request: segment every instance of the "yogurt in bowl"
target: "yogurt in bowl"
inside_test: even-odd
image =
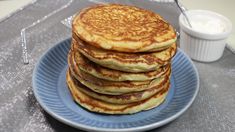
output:
[[[179,18],[180,30],[180,48],[188,54],[192,59],[204,62],[210,62],[218,60],[222,55],[226,44],[226,40],[231,32],[232,30],[232,23],[225,17],[217,13],[205,10],[190,10],[186,12],[186,13],[189,18],[192,28],[189,27],[183,15],[181,14]]]
[[[199,14],[198,15],[194,15],[190,20],[191,20],[191,22],[193,29],[191,30],[194,30],[198,32],[209,34],[217,34],[221,33],[226,32],[226,24],[220,19],[207,15],[203,15]]]

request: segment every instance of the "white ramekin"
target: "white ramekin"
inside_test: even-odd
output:
[[[225,24],[225,28],[224,32],[214,34],[204,33],[201,30],[200,32],[193,29],[188,26],[183,15],[181,14],[179,18],[180,30],[180,48],[193,59],[199,61],[206,62],[210,62],[218,60],[223,54],[224,49],[226,44],[226,40],[227,38],[230,34],[232,30],[232,24],[230,20],[229,20],[225,17],[217,13],[205,10],[190,10],[186,12],[186,13],[190,20],[194,15],[196,15],[200,14],[201,15],[205,15],[219,19]]]

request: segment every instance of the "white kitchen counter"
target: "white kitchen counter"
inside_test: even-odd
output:
[[[15,12],[21,8],[33,2],[34,1],[36,0],[2,0],[2,1],[0,0],[0,21],[5,18],[9,16],[9,14],[11,14]]]

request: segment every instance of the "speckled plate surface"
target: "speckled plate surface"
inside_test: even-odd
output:
[[[172,61],[172,68],[171,87],[166,99],[163,104],[156,108],[149,110],[130,115],[111,115],[101,114],[90,112],[84,109],[80,106],[75,103],[72,98],[66,84],[65,75],[67,67],[67,54],[70,48],[71,38],[61,42],[46,52],[41,58],[37,64],[34,70],[33,75],[33,88],[34,94],[37,100],[44,109],[47,112],[55,118],[67,124],[80,129],[92,131],[142,131],[152,129],[166,124],[175,119],[185,112],[190,106],[194,100],[198,92],[199,88],[199,80],[198,73],[195,67],[190,59],[179,49],[176,55]]]

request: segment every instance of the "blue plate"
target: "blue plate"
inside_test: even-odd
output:
[[[199,88],[199,80],[198,73],[195,67],[190,59],[179,49],[172,61],[172,68],[171,87],[166,99],[159,107],[149,110],[130,115],[113,115],[101,114],[90,112],[84,109],[80,106],[75,103],[72,98],[66,84],[65,74],[68,66],[67,63],[67,56],[70,46],[71,39],[68,39],[58,44],[45,53],[37,64],[34,70],[33,75],[33,89],[35,97],[43,108],[47,112],[55,118],[67,124],[80,129],[91,131],[91,130],[100,131],[142,131],[152,129],[166,124],[180,116],[184,112],[188,109],[194,100],[198,92]]]

